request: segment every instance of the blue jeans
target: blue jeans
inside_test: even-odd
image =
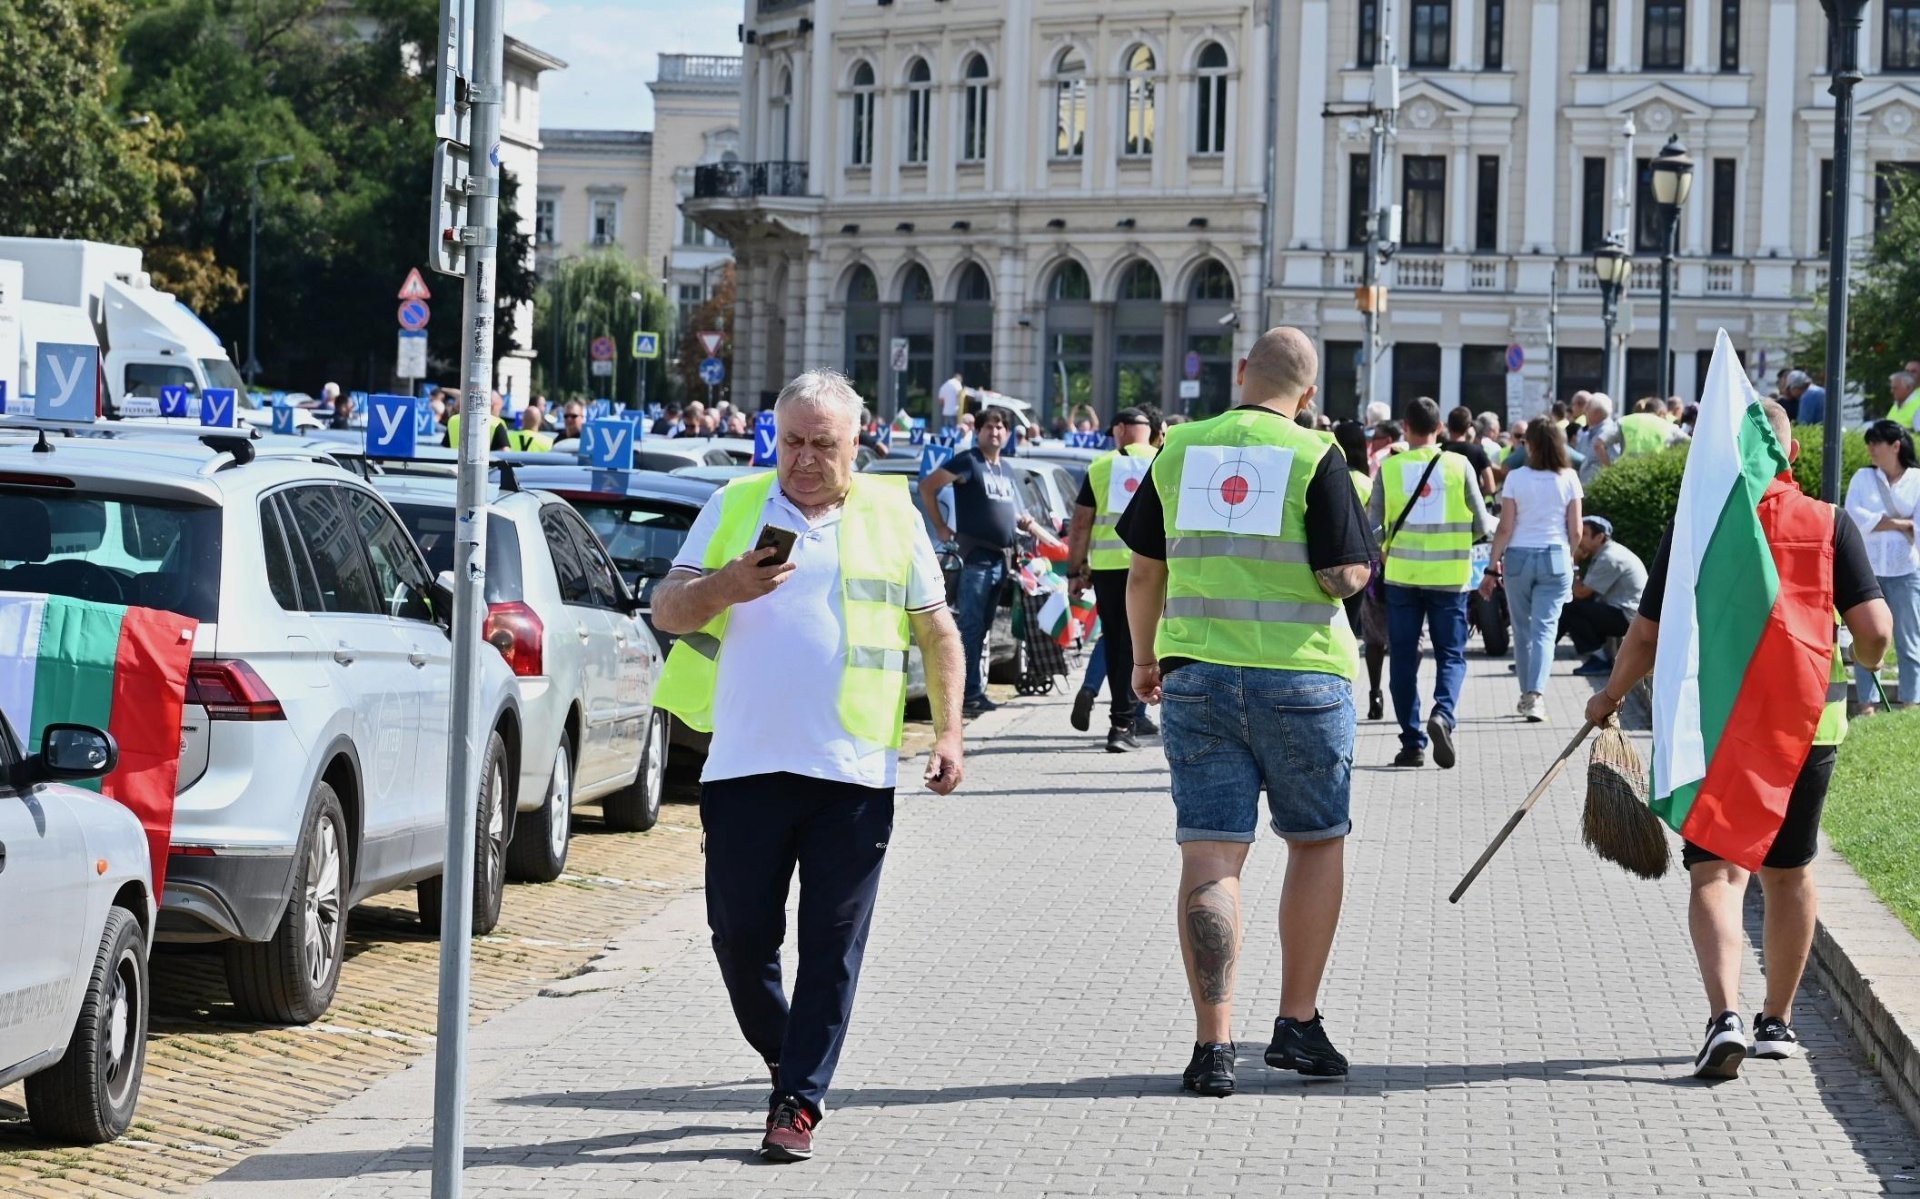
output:
[[[1468,633],[1466,593],[1386,584],[1390,666],[1390,688],[1403,748],[1425,749],[1428,739],[1422,727],[1418,682],[1420,632],[1424,623],[1431,638],[1436,665],[1436,682],[1431,713],[1452,728],[1457,725],[1456,704],[1466,676],[1465,647]]]
[[[1168,673],[1163,680],[1163,734],[1176,816],[1176,841],[1252,842],[1255,838],[1261,788],[1267,791],[1270,828],[1288,841],[1313,842],[1345,837],[1351,830],[1349,803],[1352,754],[1356,725],[1350,681],[1340,676],[1317,672],[1235,667],[1192,661]]]
[[[1894,650],[1898,668],[1898,702],[1905,704],[1920,703],[1920,574],[1911,573],[1901,576],[1879,576],[1878,581],[1892,613]],[[1856,667],[1856,698],[1859,703],[1879,705],[1892,701],[1896,696],[1883,697],[1869,672]]]
[[[1562,608],[1572,596],[1573,573],[1568,548],[1558,545],[1542,547],[1509,547],[1504,558],[1504,586],[1514,628],[1514,654],[1521,693],[1542,693],[1550,671]]]
[[[1005,554],[992,550],[973,550],[964,559],[958,590],[958,623],[966,659],[964,702],[976,703],[986,699],[981,661],[1002,584],[1009,574]]]

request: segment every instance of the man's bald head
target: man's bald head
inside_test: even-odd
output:
[[[1772,399],[1763,398],[1759,402],[1782,448],[1787,450],[1794,441],[1791,419],[1782,405]]]
[[[1311,340],[1297,328],[1281,326],[1269,330],[1258,339],[1243,362],[1242,385],[1244,403],[1261,403],[1274,399],[1296,403],[1306,400],[1314,389],[1318,373],[1318,357]]]

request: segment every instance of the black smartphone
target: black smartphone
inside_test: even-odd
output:
[[[779,566],[787,564],[797,537],[797,532],[772,524],[767,524],[763,528],[755,547],[756,551],[771,548],[776,551],[774,555],[760,562],[761,566]]]

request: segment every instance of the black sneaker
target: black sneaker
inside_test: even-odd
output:
[[[1384,716],[1384,708],[1382,694],[1378,690],[1370,692],[1366,720],[1371,721],[1381,721]]]
[[[1418,748],[1407,747],[1400,750],[1393,760],[1392,765],[1396,767],[1425,767],[1425,752]]]
[[[1137,712],[1134,721],[1133,730],[1136,736],[1151,736],[1160,734],[1160,727],[1153,721],[1151,717],[1143,712]]]
[[[963,716],[970,718],[997,710],[1002,706],[988,698],[983,697],[977,700],[963,702]]]
[[[1791,1028],[1780,1018],[1757,1013],[1754,1021],[1753,1056],[1769,1060],[1782,1060],[1796,1056],[1800,1050],[1800,1043]]]
[[[1584,660],[1572,673],[1577,676],[1586,677],[1596,677],[1609,676],[1612,670],[1613,662],[1602,653],[1595,653]]]
[[[1233,1043],[1195,1044],[1193,1056],[1182,1077],[1182,1090],[1205,1096],[1224,1097],[1234,1094],[1236,1063]]]
[[[1267,1064],[1277,1069],[1292,1070],[1311,1077],[1337,1078],[1346,1076],[1349,1068],[1348,1060],[1334,1048],[1324,1030],[1321,1015],[1317,1011],[1312,1021],[1302,1022],[1284,1017],[1276,1018],[1274,1038],[1264,1054]]]
[[[1706,1040],[1696,1060],[1693,1074],[1697,1079],[1724,1080],[1736,1078],[1742,1063],[1752,1048],[1742,1021],[1736,1012],[1726,1011],[1708,1022]]]
[[[1120,727],[1110,729],[1107,737],[1106,748],[1109,753],[1125,753],[1139,748],[1139,743],[1132,729]]]
[[[1429,718],[1427,730],[1432,746],[1435,764],[1442,769],[1449,769],[1455,766],[1456,760],[1455,748],[1452,736],[1452,727],[1436,715]]]
[[[1083,688],[1079,690],[1073,702],[1070,717],[1070,722],[1075,731],[1086,732],[1090,730],[1092,709],[1097,697],[1094,691]]]

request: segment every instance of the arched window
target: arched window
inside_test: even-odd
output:
[[[932,78],[930,68],[924,59],[915,58],[909,67],[907,79],[908,92],[906,152],[905,161],[911,164],[925,164],[929,159],[930,124],[932,103]]]
[[[1153,74],[1156,64],[1151,50],[1141,44],[1129,51],[1126,61],[1126,110],[1122,154],[1130,156],[1148,156],[1153,152],[1155,117],[1155,99]]]
[[[1231,273],[1218,261],[1210,259],[1199,268],[1189,286],[1189,301],[1223,301],[1231,304],[1235,296],[1235,289]]]
[[[908,266],[900,280],[898,292],[898,316],[894,336],[909,342],[908,369],[892,381],[899,390],[894,399],[899,409],[923,417],[930,417],[934,378],[933,343],[935,324],[934,291],[930,277],[924,266],[914,262]]]
[[[1114,309],[1114,341],[1115,383],[1114,408],[1161,403],[1165,337],[1161,280],[1152,263],[1137,259],[1120,275]]]
[[[1213,259],[1200,264],[1188,283],[1184,316],[1185,332],[1182,356],[1191,365],[1194,358],[1198,359],[1200,396],[1186,403],[1186,412],[1196,416],[1212,415],[1225,410],[1230,404],[1234,358],[1232,328],[1219,323],[1233,312],[1236,291],[1232,275],[1225,266]]]
[[[872,271],[864,265],[858,265],[848,276],[845,301],[845,370],[858,393],[867,397],[878,397],[881,358],[880,349],[880,308],[877,282]]]
[[[873,162],[876,93],[874,71],[869,63],[862,61],[855,65],[851,78],[853,91],[851,100],[850,163],[856,166],[871,166]]]
[[[773,148],[775,160],[783,162],[792,161],[791,125],[792,91],[793,85],[791,68],[783,67],[780,71],[772,100],[773,118],[772,125],[775,141]]]
[[[1194,148],[1197,154],[1223,154],[1226,148],[1229,104],[1228,54],[1218,42],[1209,42],[1199,53],[1196,64],[1198,73],[1195,96],[1196,118]]]
[[[989,68],[983,56],[975,54],[968,59],[964,68],[964,101],[961,160],[968,162],[982,162],[987,157],[988,141],[988,86]]]
[[[1087,85],[1085,63],[1076,50],[1068,49],[1061,52],[1056,62],[1054,71],[1055,83],[1056,135],[1052,155],[1057,158],[1079,158],[1083,155],[1087,118]]]
[[[1048,290],[1049,300],[1088,301],[1091,297],[1090,283],[1084,270],[1077,262],[1070,260],[1061,265],[1052,276]]]
[[[1135,301],[1158,301],[1163,297],[1158,273],[1151,264],[1142,259],[1131,264],[1122,275],[1119,283],[1117,299],[1122,302]]]
[[[953,323],[955,336],[954,367],[961,373],[964,384],[970,388],[992,388],[993,316],[992,287],[986,271],[978,262],[969,262],[962,270],[957,282],[953,312]]]
[[[1058,266],[1047,281],[1044,338],[1046,374],[1042,423],[1052,414],[1065,414],[1078,405],[1089,404],[1093,401],[1093,309],[1089,279],[1083,267],[1070,259]]]

